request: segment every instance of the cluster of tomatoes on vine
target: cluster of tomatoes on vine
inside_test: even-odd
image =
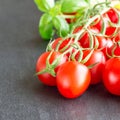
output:
[[[36,64],[36,69],[37,75],[40,81],[44,84],[50,86],[56,86],[61,95],[62,95],[67,98],[75,98],[81,96],[87,90],[90,85],[96,85],[100,83],[103,83],[106,89],[111,93],[115,95],[120,95],[120,31],[119,33],[120,27],[120,11],[114,8],[109,8],[106,12],[101,15],[95,15],[98,17],[93,16],[93,18],[91,17],[84,26],[78,26],[74,28],[71,34],[64,38],[58,38],[50,42],[47,47],[47,51],[43,53],[39,57]]]

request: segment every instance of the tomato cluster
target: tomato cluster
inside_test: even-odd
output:
[[[111,93],[116,95],[120,95],[120,37],[119,28],[120,30],[119,22],[119,18],[120,14],[119,10],[110,8],[110,9],[101,16],[99,18],[95,18],[88,26],[79,26],[74,29],[72,33],[65,38],[58,38],[49,43],[47,47],[47,52],[44,52],[38,59],[36,65],[36,70],[39,80],[46,85],[51,86],[56,86],[61,95],[62,95],[67,98],[75,98],[80,96],[87,90],[90,85],[95,85],[101,83],[103,83],[106,89]]]

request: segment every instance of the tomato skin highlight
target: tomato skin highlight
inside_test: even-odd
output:
[[[90,83],[91,77],[91,75],[89,69],[84,65],[80,63],[73,61],[69,61],[61,65],[60,69],[58,70],[56,78],[57,82],[57,87],[59,91],[61,94],[62,95],[67,98],[75,98],[83,94],[87,89]]]
[[[104,54],[107,60],[108,59],[109,59],[106,53],[109,51],[114,44],[112,40],[110,38],[106,38],[101,36],[96,36],[97,39],[99,44],[98,49],[102,49],[101,50]]]
[[[50,74],[46,72],[47,73],[43,73],[38,75],[38,79],[44,84],[50,86],[56,86],[56,77],[55,77]],[[51,52],[45,52],[41,55],[40,56],[37,61],[36,64],[36,72],[38,72],[46,68],[46,61],[50,53]],[[51,56],[49,61],[50,63],[51,64],[57,57],[61,55],[61,53],[57,52],[53,52]],[[67,58],[65,57],[63,57],[60,61],[59,65],[55,68],[55,71],[56,73],[61,65],[62,64],[66,62]]]
[[[102,80],[102,72],[104,68],[106,62],[106,58],[103,52],[98,50],[97,50],[93,51],[93,52],[91,56],[87,62],[85,64],[86,66],[90,66],[93,65],[93,66],[94,67],[90,68],[91,76],[91,83],[89,84],[97,84],[101,82]],[[84,52],[84,57],[88,55],[90,52],[89,50]],[[97,65],[94,65],[95,63]]]
[[[120,58],[112,58],[110,59],[106,62],[106,63],[103,73],[103,82],[106,89],[112,94],[120,96]]]

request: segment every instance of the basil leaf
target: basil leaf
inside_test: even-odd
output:
[[[35,3],[40,11],[45,12],[54,7],[55,3],[55,0],[34,0]]]
[[[54,34],[53,25],[52,21],[52,17],[48,14],[46,13],[44,14],[43,14],[40,20],[39,25],[39,32],[42,38],[46,40],[49,40]]]
[[[87,1],[85,0],[63,0],[61,7],[61,11],[64,13],[71,13],[75,12],[80,9],[83,8],[87,7],[89,5]]]
[[[54,27],[57,29],[58,33],[61,37],[65,37],[69,32],[69,26],[65,19],[61,16],[55,16],[53,20]]]

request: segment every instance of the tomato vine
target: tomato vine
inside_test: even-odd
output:
[[[87,89],[91,85],[95,85],[103,82],[107,90],[116,95],[120,95],[119,91],[120,81],[119,76],[117,70],[120,70],[120,31],[119,33],[120,27],[120,9],[114,7],[120,2],[118,1],[114,3],[109,0],[105,0],[97,3],[91,6],[90,5],[90,1],[85,0],[81,2],[78,0],[72,2],[67,5],[72,7],[68,10],[65,5],[71,0],[65,0],[57,1],[55,5],[54,0],[50,3],[46,3],[50,0],[44,0],[46,1],[41,0],[41,4],[37,1],[39,0],[35,0],[36,4],[37,4],[39,9],[46,13],[43,14],[42,23],[40,20],[40,27],[43,28],[41,32],[43,38],[47,38],[52,37],[53,33],[53,26],[59,34],[59,38],[49,41],[48,45],[46,48],[46,52],[41,55],[38,59],[36,66],[36,74],[41,82],[47,85],[52,86],[57,86],[58,90],[64,97],[69,98],[75,98],[83,94]],[[112,78],[110,79],[111,73],[106,71],[112,71],[114,76],[117,76],[115,80],[113,76],[113,80],[117,81],[115,87],[114,84],[111,84]],[[117,88],[117,91],[110,88],[111,87]],[[112,63],[114,63],[114,69],[112,70]],[[47,25],[45,20],[48,16]],[[72,19],[68,23],[68,18]],[[74,8],[74,7],[77,3],[79,5]],[[113,60],[117,61],[116,65]],[[69,31],[70,26],[71,26],[71,30]],[[45,19],[43,16],[47,16]],[[116,86],[118,84],[119,86]]]

